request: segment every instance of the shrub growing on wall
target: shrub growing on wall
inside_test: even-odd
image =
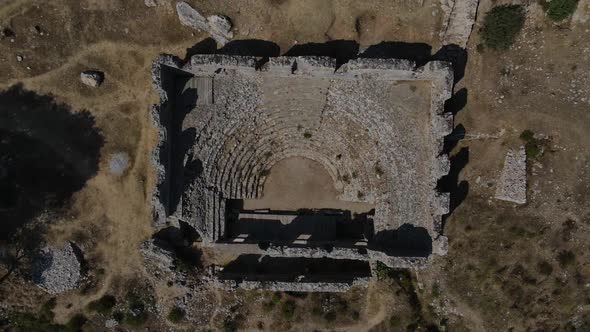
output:
[[[485,46],[494,49],[505,50],[509,48],[513,43],[524,24],[525,18],[525,13],[523,7],[520,5],[503,5],[501,6],[496,6],[485,15],[482,31],[482,36]]]

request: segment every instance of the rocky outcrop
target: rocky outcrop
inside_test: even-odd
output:
[[[33,268],[32,279],[35,284],[50,294],[58,294],[76,288],[81,276],[81,251],[71,243],[67,243],[63,248],[59,248],[47,247],[42,250],[33,262]]]
[[[505,160],[499,183],[496,191],[495,198],[520,204],[524,204],[527,202],[526,191],[526,154],[525,147],[521,146],[517,151],[510,150],[507,154]]]
[[[185,2],[178,2],[176,5],[177,13],[181,24],[188,26],[194,29],[208,32],[220,45],[224,45],[233,38],[233,33],[231,32],[232,24],[228,17],[220,15],[212,15],[206,18],[195,9]]]

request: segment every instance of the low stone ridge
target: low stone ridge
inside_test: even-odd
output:
[[[33,282],[50,294],[58,294],[76,288],[81,276],[80,268],[81,264],[79,255],[80,253],[79,249],[74,247],[72,243],[68,243],[62,248],[57,248],[47,247],[42,250],[33,263],[33,271],[32,276]]]
[[[442,31],[443,43],[445,45],[456,45],[465,48],[469,39],[476,17],[479,1],[480,0],[447,0],[442,2],[442,7],[445,12],[446,20]]]
[[[104,79],[104,73],[100,71],[92,70],[85,70],[87,71],[83,71],[80,75],[80,79],[82,83],[89,86],[94,88],[98,87],[103,83]]]
[[[208,32],[220,45],[224,45],[233,38],[233,33],[231,32],[232,24],[228,17],[217,15],[212,15],[206,18],[195,9],[185,2],[178,2],[176,5],[177,13],[181,24],[188,26],[194,29]]]
[[[500,200],[510,201],[519,204],[523,204],[527,203],[526,190],[527,181],[526,176],[526,154],[525,147],[521,146],[517,151],[509,150],[506,156],[503,169],[501,174],[499,183],[496,192],[495,197]]]

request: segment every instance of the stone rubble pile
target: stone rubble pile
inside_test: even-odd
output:
[[[521,146],[517,151],[509,150],[506,156],[503,169],[500,178],[496,191],[495,198],[501,200],[509,201],[519,204],[524,204],[527,202],[526,191],[527,182],[526,171],[526,154],[525,147]]]
[[[47,247],[42,250],[33,263],[33,268],[32,279],[35,284],[46,291],[50,294],[58,294],[76,288],[77,284],[81,277],[81,273],[80,269],[81,265],[80,259],[77,255],[73,244],[69,243],[62,248],[57,248]]]

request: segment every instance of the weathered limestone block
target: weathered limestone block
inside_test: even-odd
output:
[[[228,17],[217,15],[213,15],[206,18],[195,9],[185,2],[178,2],[176,5],[177,13],[181,24],[188,26],[194,29],[208,32],[219,44],[224,45],[233,38],[233,33],[231,32],[232,24]]]
[[[496,191],[495,197],[498,199],[513,202],[519,204],[524,204],[527,202],[526,193],[526,154],[525,147],[521,146],[517,151],[509,150],[506,156],[504,165]]]

